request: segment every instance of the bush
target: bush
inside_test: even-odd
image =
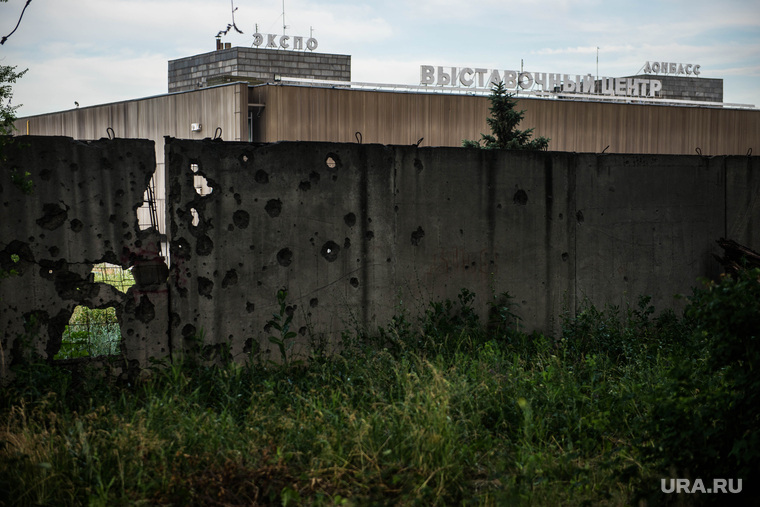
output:
[[[735,276],[725,276],[717,283],[711,282],[694,292],[684,313],[694,326],[690,343],[675,361],[661,387],[654,395],[647,433],[649,441],[643,444],[643,454],[670,477],[695,478],[742,478],[745,495],[750,495],[749,490],[755,488],[760,468],[760,269],[742,271]]]

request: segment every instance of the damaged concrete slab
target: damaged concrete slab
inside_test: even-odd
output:
[[[2,327],[3,375],[26,354],[33,352],[50,361],[60,348],[62,334],[75,307],[81,305],[90,308],[115,307],[123,337],[122,350],[125,363],[144,364],[148,356],[161,356],[168,353],[166,310],[168,302],[165,284],[149,286],[135,285],[125,294],[104,283],[94,281],[91,272],[95,264],[106,262],[125,268],[162,261],[157,232],[152,229],[140,231],[136,213],[156,166],[153,141],[120,139],[83,142],[63,137],[22,136],[13,138],[5,147],[0,184],[0,268],[6,274],[0,283],[0,323]]]

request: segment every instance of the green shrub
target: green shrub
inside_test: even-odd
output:
[[[690,343],[682,349],[681,354],[673,357],[674,362],[660,388],[654,395],[647,433],[649,440],[643,447],[643,454],[670,477],[703,478],[742,478],[746,495],[752,490],[756,491],[760,468],[760,269],[742,271],[737,276],[725,276],[717,283],[711,282],[694,292],[684,313],[694,327]]]

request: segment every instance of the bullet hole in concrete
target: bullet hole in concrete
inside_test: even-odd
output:
[[[411,242],[413,246],[418,246],[420,242],[424,237],[425,233],[421,226],[418,226],[417,230],[411,233]]]
[[[328,241],[321,247],[321,255],[329,262],[334,262],[337,258],[340,251],[340,246],[332,241]]]
[[[309,240],[313,247],[315,245],[315,241],[314,237],[311,237]]]
[[[333,175],[332,178],[331,178],[333,182],[337,181],[338,177],[337,175]]]
[[[328,153],[325,159],[325,164],[328,169],[332,171],[337,171],[341,166],[341,162],[339,156],[334,153]]]
[[[424,167],[420,159],[415,158],[414,162],[414,166],[417,172],[417,173],[421,173],[423,171]]]
[[[358,288],[359,284],[359,282],[358,278],[354,277],[351,277],[350,280],[350,285],[355,288]]]
[[[277,260],[280,265],[284,267],[288,267],[292,262],[293,254],[291,250],[287,247],[280,250],[277,254]]]
[[[191,247],[188,241],[184,238],[180,238],[170,242],[170,253],[172,257],[179,257],[188,260],[191,258]]]
[[[197,227],[199,223],[200,219],[199,215],[195,208],[190,208],[190,212],[192,216],[191,226]]]
[[[122,222],[122,224],[121,225],[123,229],[125,229],[129,228],[129,224],[126,222]]]
[[[241,205],[242,201],[241,195],[238,193],[234,193],[234,199],[237,205]]]
[[[356,223],[356,215],[352,212],[350,212],[344,216],[344,220],[345,224],[349,227],[353,227]]]
[[[73,172],[77,171],[79,168],[78,164],[76,163],[72,163],[69,165],[69,169]]]
[[[255,310],[255,304],[247,301],[246,304],[246,312],[249,313],[249,314],[254,312]]]
[[[53,246],[49,248],[48,251],[51,257],[56,257],[59,255],[60,251],[58,247],[54,246]]]
[[[115,214],[111,214],[109,217],[109,223],[111,224],[115,224],[117,219],[117,218]]]
[[[351,242],[349,238],[347,236],[344,240],[344,249],[346,249],[350,248],[351,244]]]
[[[305,336],[307,332],[307,328],[304,326],[303,326],[299,328],[298,332],[301,336]]]
[[[70,227],[73,232],[80,232],[83,228],[83,223],[79,219],[75,219],[70,222]]]
[[[249,213],[244,210],[238,210],[233,213],[233,222],[236,227],[243,229],[247,228],[249,224],[250,218]]]
[[[389,256],[386,260],[387,263],[390,263],[391,262],[391,258]]]
[[[128,232],[124,234],[123,237],[125,240],[130,241],[132,238],[132,233],[130,232]]]
[[[399,210],[399,208],[396,204],[394,207],[394,212],[398,212]]]
[[[497,209],[502,209],[502,204],[500,203],[497,204]]]
[[[372,223],[372,219],[368,217],[367,219],[368,223]]]
[[[569,258],[569,254],[567,252],[563,252],[561,256],[563,261],[565,261],[566,262]]]
[[[147,296],[143,294],[140,299],[140,303],[136,307],[132,313],[138,321],[146,324],[150,322],[154,319],[156,314],[154,305]],[[129,299],[127,305],[126,310],[129,311],[129,302],[134,301],[134,299]]]
[[[278,199],[270,199],[265,206],[265,209],[269,216],[273,218],[279,216],[282,210],[282,202]]]
[[[316,185],[320,180],[320,173],[316,172],[317,171],[312,171],[309,175],[309,180],[312,184]]]
[[[255,173],[254,178],[255,181],[260,184],[267,184],[269,181],[269,174],[265,171],[260,169]]]
[[[254,251],[255,249],[255,245],[250,245],[249,248],[249,250]]]
[[[513,201],[514,203],[518,205],[526,205],[528,201],[528,196],[527,194],[524,190],[520,189],[514,194]]]
[[[265,265],[263,266],[262,266],[261,270],[264,271],[268,270],[267,269],[267,266]]]
[[[297,305],[292,305],[291,307],[290,305],[286,307],[285,312],[287,316],[292,317],[294,316],[294,313],[297,308]]]
[[[212,299],[211,295],[213,290],[214,285],[213,281],[207,278],[203,277],[198,277],[198,292],[200,296],[204,296],[208,299]]]
[[[311,308],[315,308],[317,307],[319,303],[318,298],[311,298],[309,303]]]
[[[123,189],[118,189],[116,192],[116,197],[119,199],[123,199],[125,192]]]
[[[576,214],[576,218],[578,223],[583,223],[585,219],[582,211],[580,210],[578,210]]]
[[[305,180],[300,182],[298,189],[305,192],[310,190],[311,189],[311,185],[310,181]]]
[[[197,239],[196,245],[196,253],[200,256],[207,256],[212,252],[214,247],[213,242],[209,236],[205,235]]]
[[[559,213],[558,217],[561,221],[564,218],[563,213]]]
[[[43,216],[35,221],[36,223],[43,228],[49,230],[54,230],[60,227],[67,219],[68,208],[64,208],[58,203],[45,203],[43,206]]]
[[[367,231],[365,234],[365,238],[366,240],[370,240],[374,238],[374,232],[372,231]]]
[[[629,277],[625,276],[623,278],[625,282],[628,282],[628,278]]]
[[[222,281],[222,289],[238,284],[238,277],[237,273],[235,269],[230,269],[232,270],[227,271]]]
[[[182,336],[186,339],[190,339],[195,337],[196,335],[196,327],[191,324],[186,324],[183,328],[181,332]]]

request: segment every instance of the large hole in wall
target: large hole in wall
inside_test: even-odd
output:
[[[121,340],[120,328],[116,313],[115,306],[95,309],[80,305],[75,308],[62,336],[61,348],[53,358],[57,360],[112,355],[118,354]],[[91,279],[95,282],[106,283],[125,293],[135,282],[131,272],[113,264],[103,263],[95,266],[91,274]]]
[[[198,173],[199,169],[199,165],[194,163],[189,166],[191,170],[194,174],[194,187],[197,193],[202,196],[208,195],[212,193],[213,189],[208,183],[206,179],[203,175]]]

